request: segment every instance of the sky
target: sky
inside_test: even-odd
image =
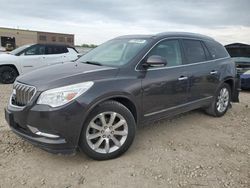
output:
[[[167,31],[181,31],[199,33],[210,36],[224,44],[239,42],[250,44],[250,0],[21,0],[0,0],[0,27],[7,27],[24,29],[75,34],[75,43],[79,45],[84,43],[93,44],[100,44],[110,39],[121,35],[134,34],[154,34]]]

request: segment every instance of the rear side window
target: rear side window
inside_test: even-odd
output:
[[[206,61],[206,55],[203,47],[201,42],[197,40],[183,40],[183,46],[185,51],[186,61],[187,59],[187,64],[196,63]]]
[[[228,57],[228,54],[225,48],[219,43],[215,41],[205,41],[205,43],[213,59],[224,58],[224,57]]]
[[[58,54],[67,53],[68,51],[68,49],[64,46],[47,46],[46,49],[46,54]]]

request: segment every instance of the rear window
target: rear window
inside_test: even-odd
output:
[[[203,47],[201,42],[197,40],[183,40],[183,47],[184,45],[186,59],[188,64],[201,62],[206,61],[206,55]]]
[[[250,57],[250,47],[246,48],[227,48],[227,50],[231,57]]]
[[[205,41],[205,43],[213,59],[224,58],[224,57],[228,57],[228,54],[225,48],[220,43],[213,41]]]

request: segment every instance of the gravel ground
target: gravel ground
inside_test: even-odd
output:
[[[39,149],[24,141],[11,132],[4,119],[3,107],[6,106],[11,90],[11,85],[0,85],[0,188],[13,187],[99,187],[168,187],[250,187],[250,92],[241,92],[240,97],[241,102],[234,105],[223,118],[214,118],[206,115],[202,112],[198,110],[181,115],[174,118],[158,122],[138,129],[136,138],[131,148],[122,157],[112,160],[99,162],[90,159],[81,153],[71,156],[54,155]]]

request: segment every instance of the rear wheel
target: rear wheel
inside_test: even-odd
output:
[[[0,68],[0,83],[7,84],[9,84],[13,83],[18,75],[17,71],[15,70],[16,69],[10,66],[3,66],[1,67]]]
[[[206,110],[206,112],[210,115],[217,117],[220,117],[224,115],[227,111],[230,106],[231,96],[231,89],[229,85],[225,83],[223,83],[217,91],[211,104]]]
[[[94,159],[99,160],[105,160],[115,158],[119,156],[125,152],[129,148],[132,143],[135,136],[136,124],[134,118],[132,114],[125,106],[118,102],[114,101],[106,101],[95,108],[91,113],[88,119],[84,125],[79,144],[81,149],[89,156]]]

